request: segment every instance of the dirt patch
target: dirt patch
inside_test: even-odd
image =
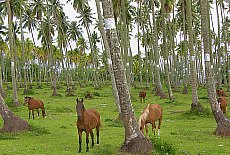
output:
[[[153,146],[151,142],[147,139],[141,136],[139,136],[133,139],[128,143],[127,144],[123,144],[120,150],[123,153],[135,154],[142,155],[146,155],[151,154],[151,152],[153,148]]]

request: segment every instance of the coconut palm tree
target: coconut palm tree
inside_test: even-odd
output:
[[[216,127],[215,133],[216,135],[229,136],[230,136],[230,120],[225,116],[221,110],[216,98],[215,87],[215,86],[213,83],[213,76],[211,70],[210,55],[211,51],[210,47],[209,30],[210,32],[209,19],[209,1],[207,0],[202,0],[201,2],[200,0],[201,6],[201,32],[203,33],[201,33],[203,40],[204,51],[205,65],[205,70],[206,84],[208,95],[209,102],[217,124],[217,129]]]
[[[121,53],[119,45],[115,23],[114,16],[112,1],[104,0],[102,1],[103,13],[104,17],[107,23],[109,18],[110,22],[110,25],[106,25],[106,34],[108,43],[110,48],[111,60],[108,60],[112,62],[112,63],[115,80],[116,85],[118,92],[119,100],[121,111],[121,118],[123,122],[123,124],[125,128],[125,141],[121,149],[121,151],[129,153],[134,153],[138,154],[140,153],[144,154],[151,151],[152,147],[151,143],[146,139],[144,137],[141,133],[138,127],[137,122],[134,115],[134,110],[132,106],[130,96],[129,89],[127,84],[125,72],[122,59],[121,57]],[[146,147],[138,147],[144,145]]]
[[[192,90],[192,101],[191,108],[194,109],[202,110],[201,104],[200,106],[198,99],[197,86],[197,73],[195,65],[195,62],[196,54],[195,54],[193,45],[194,45],[193,37],[192,18],[192,13],[191,4],[192,6],[191,0],[187,0],[186,8],[187,18],[188,33],[189,39],[189,51],[191,59],[190,60],[190,70],[191,74]]]

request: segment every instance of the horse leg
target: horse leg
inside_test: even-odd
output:
[[[86,144],[87,144],[86,148],[86,152],[90,151],[89,150],[88,144],[89,142],[89,131],[86,131]]]
[[[34,120],[34,109],[32,109],[32,114]]]
[[[96,128],[97,141],[97,144],[99,144],[99,124]]]
[[[160,136],[160,128],[162,120],[162,118],[159,119],[158,130],[158,136]]]
[[[92,148],[94,145],[94,134],[92,129],[90,132],[90,133],[92,141]]]
[[[146,138],[148,138],[148,126],[146,122],[145,124],[146,134]]]
[[[78,130],[79,140],[79,151],[78,152],[80,153],[82,149],[82,144],[81,146],[82,142],[82,131],[80,130]]]
[[[152,124],[152,132],[154,132],[154,137],[155,135],[156,130],[155,132],[155,130],[156,126],[154,121]]]
[[[37,114],[39,119],[39,110],[37,108]]]
[[[44,107],[43,109],[42,107],[42,114],[43,118],[46,116],[45,111]]]
[[[31,111],[29,109],[29,118],[30,120],[30,115]]]

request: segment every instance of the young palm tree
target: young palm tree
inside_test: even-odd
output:
[[[105,19],[106,27],[106,34],[108,43],[110,48],[111,60],[112,64],[115,81],[118,92],[119,100],[121,111],[121,118],[123,122],[123,124],[125,128],[125,141],[121,149],[121,151],[129,153],[134,153],[138,154],[140,153],[145,154],[151,151],[152,147],[152,144],[148,140],[144,138],[143,134],[140,132],[136,119],[135,120],[134,110],[132,106],[130,96],[129,89],[127,84],[125,72],[122,59],[121,57],[121,53],[115,25],[114,14],[113,10],[112,1],[110,0],[103,0],[102,3],[103,10],[103,14]],[[145,145],[144,146],[146,147],[139,147],[141,146]]]
[[[230,136],[230,120],[225,116],[221,110],[216,98],[215,86],[213,83],[213,76],[211,70],[210,55],[211,51],[210,47],[209,30],[210,32],[209,23],[209,1],[207,0],[202,0],[201,3],[201,26],[202,30],[201,33],[203,40],[204,51],[205,63],[205,70],[206,84],[208,95],[210,105],[216,121],[217,125],[215,132],[216,135],[229,136]]]

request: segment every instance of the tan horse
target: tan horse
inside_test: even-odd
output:
[[[43,109],[42,110],[42,114],[44,118],[46,116],[45,111],[44,104],[42,100],[37,100],[32,97],[25,97],[24,100],[24,104],[25,106],[28,102],[29,117],[30,120],[30,113],[32,109],[33,120],[34,118],[34,111],[36,108],[37,112],[39,118],[39,108]]]
[[[93,129],[96,128],[97,133],[97,144],[99,144],[99,135],[100,119],[100,115],[96,110],[92,109],[90,109],[86,110],[83,103],[83,97],[81,101],[78,100],[78,98],[76,99],[77,105],[76,103],[77,118],[78,116],[77,124],[79,139],[79,152],[81,152],[82,148],[81,146],[82,142],[82,132],[85,131],[86,135],[86,145],[87,143],[86,152],[90,151],[89,150],[88,144],[89,142],[89,133],[90,133],[92,141],[92,148],[94,145],[94,136]]]
[[[160,136],[160,128],[162,120],[163,115],[163,111],[162,107],[158,104],[148,104],[144,109],[139,119],[139,127],[142,133],[143,133],[144,127],[146,130],[146,136],[148,139],[148,128],[147,124],[149,123],[152,124],[152,132],[154,129],[154,136],[155,134],[155,130],[156,126],[155,122],[158,120],[159,120],[158,127],[158,136]]]

